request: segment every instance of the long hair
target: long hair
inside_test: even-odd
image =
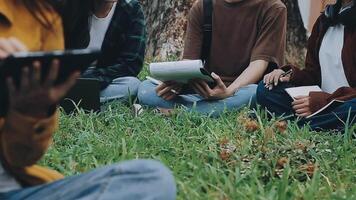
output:
[[[90,37],[89,32],[90,28],[89,23],[89,19],[93,12],[94,8],[94,0],[64,0],[60,12],[62,16],[64,27],[65,38],[66,48],[85,48],[89,43]]]
[[[50,20],[46,14],[49,10],[50,12],[54,11],[58,11],[57,8],[57,4],[59,4],[59,1],[49,0],[17,0],[19,1],[23,4],[38,22],[44,27],[50,29],[52,29],[52,24]]]

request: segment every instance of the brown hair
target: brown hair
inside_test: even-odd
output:
[[[52,24],[50,20],[46,14],[46,12],[51,11],[55,11],[56,8],[54,4],[51,0],[19,0],[28,10],[44,28],[52,29]]]

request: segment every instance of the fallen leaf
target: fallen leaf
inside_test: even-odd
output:
[[[259,125],[258,125],[257,121],[253,120],[248,120],[244,122],[244,126],[247,131],[250,132],[254,132],[258,130],[259,129]]]
[[[308,151],[307,150],[307,145],[306,145],[303,143],[299,141],[300,142],[296,142],[295,145],[295,149],[300,150],[304,152]]]
[[[285,133],[288,127],[288,123],[285,121],[277,121],[275,124],[275,126],[278,130],[280,133]]]
[[[278,166],[275,166],[279,169],[281,169],[285,167],[285,166],[289,161],[290,160],[286,157],[283,157],[278,160],[276,165]]]
[[[220,158],[225,161],[227,160],[231,157],[231,153],[229,152],[227,151],[229,150],[222,150],[220,153]]]
[[[308,164],[302,165],[299,167],[299,170],[305,173],[310,177],[312,177],[317,169],[317,166],[313,163],[309,162]]]
[[[226,138],[222,139],[219,143],[220,151],[220,157],[221,159],[226,161],[227,160],[230,158],[232,153],[237,149],[235,145]]]

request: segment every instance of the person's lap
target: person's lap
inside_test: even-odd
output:
[[[101,91],[100,96],[100,102],[103,103],[110,101],[116,100],[121,101],[126,101],[131,99],[129,98],[135,98],[137,95],[138,89],[140,84],[140,80],[135,77],[119,77],[121,78],[114,79],[110,85],[108,87]]]
[[[321,115],[317,115],[308,119],[299,119],[298,124],[302,126],[309,124],[312,130],[341,130],[345,128],[347,122],[351,125],[356,122],[356,99],[353,99],[346,102],[329,113]],[[285,89],[294,86],[290,84],[281,84],[270,91],[263,86],[265,85],[261,82],[258,87],[256,96],[257,102],[260,105],[264,108],[273,113],[277,116],[293,116],[288,119],[297,119],[294,115],[294,111],[292,108],[292,98],[286,93]]]
[[[228,98],[223,100],[207,100],[197,94],[190,94],[180,95],[173,100],[167,101],[158,96],[157,95],[155,90],[157,86],[149,81],[145,81],[140,84],[138,95],[138,99],[141,104],[151,107],[169,108],[173,108],[177,106],[182,106],[187,109],[187,110],[204,114],[211,114],[211,116],[217,116],[221,114],[224,110],[229,109],[229,110],[236,109],[249,105],[253,108],[255,105],[255,93],[258,85],[249,85],[240,89],[240,90],[236,92],[234,96]]]
[[[168,169],[158,162],[147,160],[137,160],[135,161],[128,161],[118,164],[97,169],[85,174],[70,177],[48,184],[12,191],[5,193],[0,193],[0,199],[22,200],[23,199],[33,200],[38,199],[54,200],[61,199],[75,200],[80,199],[104,199],[108,200],[112,199],[118,200],[123,199],[127,200],[140,199],[175,199],[176,193],[176,188],[172,174]]]

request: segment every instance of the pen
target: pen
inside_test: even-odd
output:
[[[163,83],[162,81],[155,79],[149,76],[146,76],[146,79],[150,81],[154,84],[159,85]],[[176,91],[177,90],[172,89],[170,91],[175,94],[178,95],[180,94]]]
[[[280,78],[285,77],[288,75],[292,74],[293,70],[291,69],[286,72],[282,74]]]

